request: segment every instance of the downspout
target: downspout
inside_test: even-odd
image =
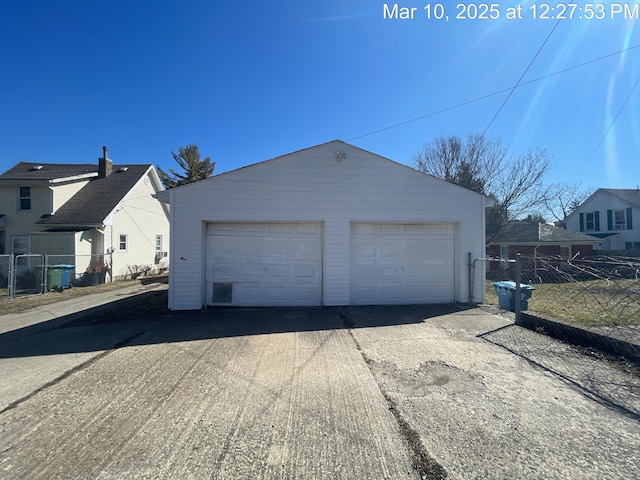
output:
[[[534,275],[537,281],[538,276],[537,271],[537,250],[541,245],[539,244],[535,246],[534,247],[534,252],[533,250],[534,258]]]
[[[168,307],[170,311],[174,309],[173,301],[174,293],[174,288],[175,268],[177,263],[177,259],[175,255],[175,224],[174,220],[175,216],[175,193],[172,189],[169,193],[169,237],[170,242],[169,249],[169,276],[168,280],[169,284],[168,291]]]
[[[113,276],[114,270],[115,272],[113,261],[114,263],[114,254],[113,256],[114,251],[113,242],[113,224],[111,224],[110,227],[110,245],[109,249],[111,260],[111,281],[113,281]]]

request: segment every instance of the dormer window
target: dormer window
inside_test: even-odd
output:
[[[31,191],[30,186],[18,186],[18,210],[31,210]]]

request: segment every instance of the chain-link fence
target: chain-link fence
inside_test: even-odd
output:
[[[13,255],[0,255],[0,297],[11,297],[11,291],[10,287],[13,283]]]
[[[12,298],[43,293],[54,290],[61,291],[67,288],[99,285],[112,280],[111,273],[112,258],[110,254],[84,255],[58,255],[24,254],[22,255],[0,255],[0,297]]]
[[[527,313],[573,326],[585,331],[597,333],[613,338],[640,345],[640,259],[627,257],[594,257],[575,259],[563,259],[559,257],[531,256],[521,255],[520,260],[521,283],[532,287],[531,298],[523,305],[524,309],[528,307]],[[496,305],[500,303],[493,284],[502,280],[516,282],[517,278],[515,262],[498,261],[488,262],[489,268],[484,282],[474,275],[474,291],[484,286],[486,294],[486,303]]]

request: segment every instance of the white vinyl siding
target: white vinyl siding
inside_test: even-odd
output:
[[[579,232],[581,231],[589,233],[594,232],[609,234],[603,238],[599,249],[603,250],[622,251],[628,242],[637,242],[640,235],[640,223],[634,220],[640,217],[640,210],[637,205],[630,203],[611,192],[604,189],[599,189],[591,196],[573,213],[566,220],[568,230]],[[589,214],[593,215],[595,230],[587,230],[587,218]]]
[[[331,142],[170,190],[165,195],[171,201],[172,232],[171,236],[170,307],[174,309],[200,309],[208,293],[205,282],[206,225],[211,222],[313,222],[322,223],[322,306],[348,305],[351,301],[351,223],[449,224],[454,226],[453,254],[455,259],[454,298],[459,301],[467,300],[466,259],[460,259],[470,251],[474,259],[484,256],[484,196],[480,195],[341,142]],[[336,152],[346,153],[343,159]]]

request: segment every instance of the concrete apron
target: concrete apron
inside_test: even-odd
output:
[[[0,477],[5,478],[285,478],[305,479],[368,478],[417,478],[397,423],[336,310],[237,311],[222,315],[212,311],[175,317],[158,325],[122,348],[115,349],[4,412],[0,417]],[[48,361],[57,362],[55,354]]]
[[[397,407],[403,418],[419,435],[428,454],[445,469],[449,478],[542,479],[625,479],[635,477],[640,466],[640,383],[636,366],[609,361],[602,357],[586,355],[584,351],[554,339],[513,325],[509,319],[489,314],[478,309],[434,316],[423,321],[398,323],[398,312],[391,309],[357,310],[347,313],[354,325],[353,335],[385,396]],[[413,312],[409,306],[404,311],[405,320],[421,318],[420,310]]]
[[[28,336],[0,357],[0,392],[23,376],[30,381],[28,389],[15,393],[0,417],[0,478],[281,478],[304,479],[421,478],[414,466],[421,468],[422,478],[611,478],[628,478],[639,466],[640,430],[632,412],[640,412],[637,389],[615,400],[628,410],[615,410],[567,379],[584,371],[591,382],[601,371],[619,385],[633,380],[617,378],[615,368],[602,362],[591,364],[566,345],[511,325],[510,320],[478,310],[458,312],[430,307],[350,308],[346,309],[307,309],[208,311],[140,322],[127,322],[57,329]],[[539,363],[552,357],[557,363],[548,369]],[[431,466],[424,459],[433,458],[444,470]]]

